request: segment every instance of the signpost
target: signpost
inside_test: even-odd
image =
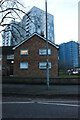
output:
[[[48,40],[47,27],[47,0],[45,0],[45,4],[46,14],[46,58],[47,66],[46,64],[47,68],[47,87],[49,90],[49,70],[48,57]]]

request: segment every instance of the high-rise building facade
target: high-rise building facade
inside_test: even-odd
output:
[[[24,32],[24,36],[25,38],[29,36],[35,32],[39,34],[40,35],[44,35],[45,38],[46,36],[46,30],[45,15],[45,11],[42,10],[34,6],[27,14],[27,15],[24,16],[22,21],[23,27],[24,27],[26,31],[22,31]],[[47,18],[48,33],[48,40],[49,40],[54,43],[55,43],[54,34],[54,16],[48,13]]]
[[[80,0],[78,3],[78,40],[79,50],[78,48],[79,52],[79,56],[78,60],[79,64],[79,69],[80,67]]]
[[[11,41],[11,35],[12,37],[10,30],[11,30],[11,26],[9,27],[8,25],[5,29],[5,30],[2,35],[2,45],[5,46],[9,46],[13,43],[11,43],[12,39]]]
[[[27,12],[25,16],[24,14],[22,21],[21,22],[17,22],[12,20],[10,23],[10,26],[7,26],[5,29],[5,30],[2,35],[2,45],[5,46],[10,46],[18,44],[18,43],[32,35],[32,34],[36,32],[37,33],[40,35],[44,36],[45,38],[46,36],[46,30],[45,15],[45,11],[42,10],[34,6],[28,13]],[[48,13],[47,18],[48,36],[48,40],[49,40],[54,43],[55,43],[54,34],[54,16]]]
[[[65,70],[73,68],[78,67],[78,43],[76,43],[75,41],[71,41],[66,43],[60,44],[59,49],[59,63],[60,69],[65,69]]]
[[[78,43],[78,66],[80,69],[80,43]]]
[[[2,46],[13,46],[17,44],[23,40],[22,29],[22,22],[13,21],[13,20],[8,24],[10,25],[7,25],[2,35]]]

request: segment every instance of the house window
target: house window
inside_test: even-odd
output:
[[[46,63],[47,64],[46,62],[40,62],[39,65],[39,69],[46,69],[47,67]],[[51,62],[47,63],[49,64],[49,69],[51,69]]]
[[[20,69],[28,69],[28,62],[21,62],[20,65]]]
[[[7,60],[14,59],[14,55],[12,53],[11,55],[7,55]]]
[[[20,55],[28,55],[28,49],[24,50],[20,50]]]
[[[46,55],[47,54],[46,49],[39,49],[39,55]],[[48,49],[48,55],[51,55],[51,49]]]

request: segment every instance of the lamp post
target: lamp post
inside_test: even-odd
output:
[[[48,40],[47,27],[47,0],[45,0],[45,4],[46,16],[46,59],[47,65],[46,63],[47,71],[47,87],[49,90],[49,70],[48,57]]]

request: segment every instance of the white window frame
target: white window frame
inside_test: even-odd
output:
[[[20,69],[28,69],[28,62],[20,62]],[[25,63],[26,65],[27,66],[24,65]],[[23,65],[22,66],[22,64],[23,64]]]
[[[7,55],[7,60],[14,59],[14,55],[12,53],[11,55]]]
[[[46,55],[47,54],[46,49],[39,49],[39,55]],[[48,49],[48,55],[51,55],[51,49]]]
[[[28,49],[21,49],[20,51],[20,55],[23,56],[24,56],[28,55]],[[22,51],[26,51],[26,54],[22,54]]]
[[[47,63],[46,62],[40,62],[39,65],[39,69],[46,69],[47,67]],[[49,65],[49,69],[51,69],[51,62],[48,63]]]

